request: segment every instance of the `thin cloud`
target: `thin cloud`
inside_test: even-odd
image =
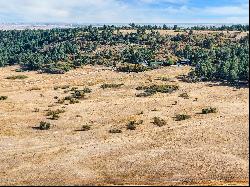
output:
[[[125,0],[69,0],[14,0],[0,0],[0,22],[57,22],[80,23],[128,23],[132,22],[145,23],[172,23],[197,22],[217,23],[221,22],[226,23],[233,21],[233,22],[244,23],[249,22],[248,16],[249,16],[248,7],[249,9],[249,3],[244,0],[233,0],[239,2],[238,4],[229,4],[226,6],[209,6],[203,0],[199,7],[196,7],[198,0]],[[140,3],[140,6],[135,6],[135,3]]]

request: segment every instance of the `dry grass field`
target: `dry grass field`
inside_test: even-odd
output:
[[[39,74],[35,72],[15,72],[16,67],[10,67],[0,68],[0,96],[7,96],[7,100],[0,100],[0,185],[143,185],[247,185],[249,168],[249,88],[236,88],[209,82],[204,83],[186,83],[176,78],[180,75],[186,74],[190,71],[189,67],[170,67],[139,73],[119,73],[100,66],[88,66],[59,75]],[[158,93],[149,97],[136,97],[138,86],[157,84],[179,85],[179,90],[173,93]],[[59,104],[55,98],[62,98],[68,96],[73,86],[82,89],[86,87],[91,89],[92,93],[87,93],[85,98],[74,104]],[[46,114],[48,110],[62,109],[66,112],[59,114],[59,120],[50,120]],[[40,121],[50,122],[52,126],[49,130],[37,130]],[[100,85],[109,83],[124,84],[119,88],[112,88],[102,89]],[[140,121],[135,130],[129,130],[125,127],[131,120]],[[213,107],[217,108],[217,113],[201,114],[202,108]],[[152,123],[155,116],[165,120],[165,125],[160,127]],[[174,117],[179,114],[187,114],[192,118],[177,122]],[[25,75],[29,78],[12,80],[5,78],[14,75]],[[90,126],[90,131],[81,131],[82,125]],[[122,133],[109,133],[113,129],[119,129]],[[70,88],[62,89],[55,89],[56,86],[66,86]],[[188,98],[179,97],[183,93],[188,93]],[[159,80],[158,77],[169,77],[165,80]]]

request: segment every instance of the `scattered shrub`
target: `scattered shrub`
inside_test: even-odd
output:
[[[135,89],[138,90],[144,90],[144,93],[137,94],[136,96],[139,97],[145,97],[153,95],[157,93],[157,92],[164,93],[171,93],[179,89],[179,86],[175,85],[153,85],[149,86],[140,86]]]
[[[137,94],[136,93],[136,97],[147,97],[153,95],[153,93],[145,92]]]
[[[153,120],[153,124],[157,125],[159,127],[165,126],[166,125],[166,121],[158,117],[154,117]]]
[[[41,111],[37,108],[34,108],[34,111],[32,112],[38,112]]]
[[[75,91],[79,88],[77,87],[73,87],[72,86],[71,91]]]
[[[67,89],[71,87],[68,85],[64,85],[62,86],[56,86],[55,85],[54,90],[63,89]]]
[[[41,90],[41,88],[37,87],[33,87],[27,90],[30,91]]]
[[[58,120],[60,116],[58,114],[54,114],[49,118],[52,120]]]
[[[189,115],[183,114],[179,114],[175,116],[176,120],[177,121],[181,121],[186,120],[191,118],[191,116]]]
[[[183,93],[178,96],[181,97],[185,99],[189,99],[189,95],[187,93]]]
[[[121,65],[116,68],[118,70],[116,71],[123,72],[127,72],[131,73],[129,72],[134,72],[138,73],[139,72],[143,72],[149,70],[149,68],[142,65],[136,64],[124,64],[122,65]]]
[[[87,93],[91,93],[93,91],[89,88],[85,87],[85,89],[84,87],[82,91],[81,89],[82,92]]]
[[[46,115],[49,116],[56,114],[64,113],[65,111],[66,110],[58,109],[54,111],[50,110],[48,111]]]
[[[171,105],[177,105],[179,103],[177,101],[173,101],[175,102]]]
[[[206,108],[202,109],[202,114],[216,113],[217,113],[217,108],[209,107],[210,108]]]
[[[51,124],[47,122],[41,121],[39,127],[40,130],[46,130],[50,129],[51,125]]]
[[[70,104],[73,104],[80,103],[80,101],[74,98],[71,98],[70,100]]]
[[[85,92],[83,91],[78,90],[76,91],[72,94],[72,98],[79,99],[84,99],[85,97]]]
[[[136,125],[137,125],[135,121],[131,121],[126,125],[128,131],[129,130],[136,130]]]
[[[169,77],[159,77],[155,79],[157,80],[166,81],[166,82],[171,80],[170,79]]]
[[[29,77],[25,75],[18,75],[16,76],[8,76],[6,79],[14,80],[19,79],[25,79]]]
[[[109,133],[122,133],[122,130],[114,128],[115,129],[111,129],[110,128]]]
[[[101,85],[102,90],[103,89],[112,88],[119,88],[125,84],[105,84]]]
[[[91,127],[88,125],[83,125],[81,129],[81,131],[87,131],[91,130]]]
[[[9,97],[6,96],[0,96],[0,100],[5,100]]]

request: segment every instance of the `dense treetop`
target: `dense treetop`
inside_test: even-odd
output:
[[[174,64],[181,59],[189,59],[196,70],[191,74],[203,80],[226,80],[231,82],[244,81],[249,81],[249,34],[240,36],[242,32],[249,31],[249,25],[241,25],[223,26],[218,28],[212,27],[195,27],[187,29],[183,29],[176,27],[170,28],[165,25],[163,27],[153,26],[142,26],[130,24],[129,28],[125,26],[121,27],[110,26],[96,27],[88,26],[81,28],[44,30],[4,31],[0,31],[0,67],[10,65],[19,64],[23,70],[37,70],[48,73],[63,73],[71,69],[87,64],[96,64],[117,67],[121,70],[140,71],[151,68],[154,62],[161,62],[161,65],[169,65]],[[221,31],[225,32],[212,32],[209,34],[199,33],[200,30]],[[168,34],[168,29],[173,29],[174,34]],[[147,68],[138,67],[142,65]],[[135,66],[131,69],[131,65]]]

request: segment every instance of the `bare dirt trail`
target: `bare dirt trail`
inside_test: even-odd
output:
[[[0,102],[0,185],[106,185],[111,184],[138,185],[248,185],[249,159],[249,121],[249,88],[237,89],[212,83],[186,83],[179,81],[176,76],[189,73],[189,67],[171,67],[135,74],[118,73],[101,67],[88,66],[81,69],[74,70],[62,75],[51,75],[28,72],[19,73],[14,71],[16,67],[0,68],[0,95],[7,95],[8,99]],[[66,105],[56,103],[55,96],[61,98],[70,94],[61,89],[55,91],[54,87],[63,85],[78,86],[79,88],[88,87],[92,89],[92,93],[87,94],[85,99],[78,104]],[[181,86],[177,92],[170,94],[157,94],[150,97],[142,98],[135,97],[137,86],[153,84],[175,84]],[[60,114],[59,120],[47,120],[46,109],[64,109],[66,113]],[[49,131],[41,131],[34,129],[42,120],[50,121],[53,126]],[[131,120],[144,120],[134,131],[126,130],[126,124]],[[124,83],[120,89],[101,89],[100,86],[105,83]],[[200,115],[201,109],[209,106],[218,108],[218,113],[204,115]],[[166,121],[166,125],[161,128],[151,123],[154,117],[160,117]],[[174,116],[183,113],[191,114],[191,119],[183,121],[175,121]],[[7,75],[28,75],[28,78],[23,80],[7,80]],[[91,125],[91,130],[86,132],[76,131],[86,124]],[[108,132],[113,128],[120,128],[123,133],[113,134]],[[167,76],[171,79],[167,82],[156,79],[162,76]],[[185,92],[189,94],[189,99],[179,98],[180,94]],[[30,90],[36,87],[41,90]],[[177,101],[177,105],[173,104]]]

